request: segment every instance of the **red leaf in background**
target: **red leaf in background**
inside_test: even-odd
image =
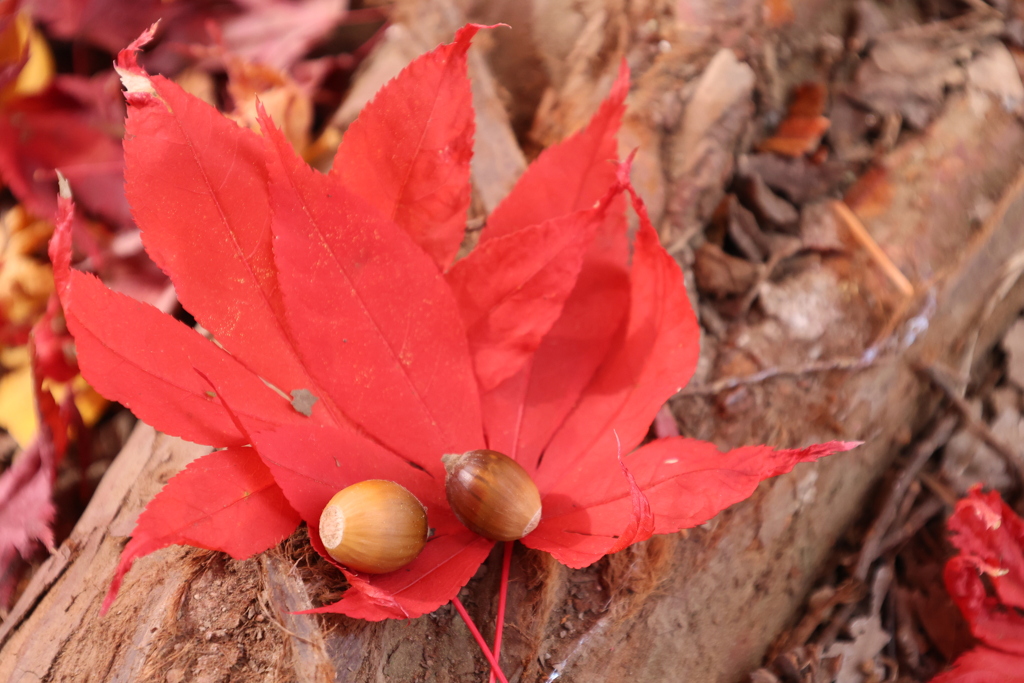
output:
[[[49,378],[59,382],[68,382],[80,372],[72,353],[69,353],[68,348],[72,341],[63,317],[58,296],[53,292],[47,303],[46,311],[33,327],[32,336],[33,372],[35,376]]]
[[[41,424],[31,444],[16,457],[12,465],[0,473],[0,609],[9,605],[25,563],[40,544],[53,551],[53,532],[51,527],[56,511],[52,498],[56,468],[65,454],[68,442],[68,425],[74,418],[77,427],[81,429],[81,421],[74,406],[74,396],[69,394],[63,408],[57,405],[49,391],[42,388],[43,378],[67,379],[77,373],[77,369],[70,367],[59,350],[61,361],[50,361],[40,356],[37,349],[42,338],[45,346],[46,332],[59,309],[54,298],[50,300],[46,313],[33,327],[30,350],[34,386],[36,415]],[[80,439],[79,454],[83,459],[88,446]],[[73,418],[68,415],[71,410],[75,413]]]
[[[981,576],[985,575],[994,583],[999,579],[1010,575],[1003,566],[986,564],[976,556],[963,555],[950,559],[945,568],[944,579],[947,591],[968,622],[972,633],[978,640],[993,647],[1024,656],[1024,618],[1013,608],[1018,606],[1002,602],[998,597],[989,595]]]
[[[237,559],[244,559],[274,546],[292,534],[300,519],[288,504],[269,471],[249,447],[233,447],[200,457],[171,479],[140,515],[137,525],[145,534],[135,533],[123,552],[113,581],[101,609],[106,613],[116,595],[123,577],[137,558],[176,543],[223,551]]]
[[[281,489],[272,507],[284,520],[305,519],[313,548],[324,555],[316,524],[324,504],[338,489],[367,478],[388,478],[405,486],[424,503],[434,535],[414,562],[390,574],[367,576],[343,569],[351,585],[340,602],[316,609],[374,620],[419,616],[454,598],[494,545],[460,525],[446,503],[440,455],[489,446],[512,455],[531,473],[545,502],[542,523],[524,542],[579,567],[650,536],[702,521],[751,492],[759,480],[853,444],[835,442],[795,452],[754,447],[719,455],[709,444],[664,438],[636,451],[663,402],[687,382],[697,359],[699,332],[678,265],[664,250],[628,180],[628,166],[615,166],[615,139],[629,82],[625,67],[589,127],[541,156],[490,219],[477,250],[442,275],[460,244],[469,200],[468,173],[473,120],[465,54],[476,27],[470,26],[396,78],[349,129],[334,172],[326,176],[309,168],[262,113],[262,137],[237,127],[169,82],[141,71],[133,54],[150,36],[139,38],[118,60],[129,103],[128,187],[147,247],[175,282],[185,305],[224,347],[220,348],[154,310],[107,291],[92,277],[69,270],[69,205],[52,247],[59,288],[86,377],[160,427],[232,447],[204,458],[231,458],[235,467],[258,455],[261,476]],[[176,541],[241,554],[263,550],[277,535],[247,530],[261,525],[256,506],[243,504],[234,482],[216,491],[215,477],[186,472],[155,498],[134,531],[118,576],[141,554]],[[300,414],[263,380],[284,391],[305,390],[320,399],[310,414]],[[229,521],[243,537],[227,539],[215,525],[210,500],[231,503]],[[202,499],[200,523],[183,528],[172,510],[190,497]],[[630,260],[624,206],[623,192],[629,191],[641,225]]]
[[[1000,602],[1009,607],[1024,609],[1024,522],[1002,500],[998,491],[983,493],[979,487],[975,487],[959,502],[948,522],[948,527],[951,533],[950,541],[967,561],[975,564],[977,569],[987,574]]]
[[[931,683],[1024,683],[1024,663],[1019,655],[1009,654],[983,647],[978,647],[958,657],[952,669],[933,678]]]
[[[470,198],[469,174],[475,124],[470,90],[466,86],[466,54],[479,26],[469,25],[459,30],[453,43],[439,48],[415,60],[379,92],[347,130],[338,151],[331,174],[408,232],[419,246],[431,255],[442,271],[450,265],[462,241]]]
[[[38,216],[51,217],[55,210],[56,167],[68,178],[80,202],[91,212],[120,227],[131,226],[131,219],[123,191],[123,168],[120,132],[123,109],[101,104],[116,100],[117,82],[112,73],[88,79],[74,76],[59,76],[44,93],[8,102],[0,111],[0,175],[16,197]]]
[[[238,3],[242,8],[242,12],[223,21],[222,38],[225,46],[233,53],[249,61],[264,64],[273,68],[283,70],[290,67],[309,51],[317,41],[331,32],[344,18],[348,10],[349,1],[344,0],[244,0]],[[198,9],[202,10],[202,4],[198,2]]]
[[[349,3],[344,0],[238,0],[228,3],[205,0],[131,0],[32,0],[33,16],[47,24],[51,35],[70,41],[97,46],[114,55],[158,20],[164,23],[163,41],[150,65],[165,69],[180,64],[180,46],[210,43],[209,22],[220,27],[224,46],[236,55],[280,69],[290,67],[319,40],[331,32],[346,16]]]
[[[119,0],[33,0],[33,15],[46,24],[54,36],[68,40],[78,40],[100,47],[113,54],[135,38],[154,22],[162,19],[170,25],[177,26],[185,23],[182,16],[189,8],[190,2],[166,2],[162,0],[134,0],[130,3]]]
[[[48,547],[52,547],[53,535],[50,526],[56,511],[51,499],[54,473],[52,445],[41,435],[0,475],[0,607],[7,607],[19,577],[13,573],[17,566],[16,560],[19,555],[24,558],[28,558],[38,542]]]
[[[67,451],[69,426],[77,432],[77,452],[80,463],[88,462],[89,440],[76,406],[74,392],[69,392],[60,406],[43,384],[44,380],[68,381],[78,374],[77,364],[65,354],[65,345],[71,340],[65,328],[60,335],[56,328],[63,328],[57,296],[51,295],[45,312],[32,327],[29,349],[34,395],[35,414],[40,424],[32,441],[26,449],[15,457],[13,464],[0,474],[0,610],[8,607],[26,563],[40,543],[52,552],[53,540],[52,524],[57,510],[52,499],[57,468]]]
[[[970,626],[972,633],[981,643],[955,661],[952,669],[932,680],[941,683],[987,683],[991,681],[1024,681],[1024,616],[1020,613],[1024,605],[1024,521],[1005,504],[997,491],[985,493],[976,485],[958,502],[947,524],[951,533],[950,541],[961,553],[947,562],[944,574],[946,588]]]

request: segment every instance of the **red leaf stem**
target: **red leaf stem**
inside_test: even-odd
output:
[[[501,670],[495,657],[491,652],[481,634],[458,597],[453,597],[452,603],[464,621],[492,668],[492,673],[497,676],[500,683],[508,683],[507,679]]]
[[[494,659],[500,662],[500,655],[506,606],[507,593],[509,578],[510,564],[514,542],[505,542],[503,550],[503,555],[500,584],[499,585],[499,598],[498,609],[496,619],[496,627],[493,651]],[[494,671],[492,671],[489,677],[489,683],[494,683],[495,679]]]

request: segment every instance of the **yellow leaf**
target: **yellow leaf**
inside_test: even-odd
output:
[[[14,90],[16,96],[23,97],[37,94],[48,88],[54,78],[55,66],[53,56],[48,44],[43,36],[39,31],[32,27],[29,33],[29,57],[18,78]]]
[[[53,228],[49,222],[36,220],[27,214],[21,206],[15,206],[4,214],[0,226],[0,314],[16,325],[31,324],[42,314],[54,286],[51,265],[41,257]]]
[[[34,401],[33,382],[31,368],[26,364],[11,371],[0,377],[0,426],[7,430],[22,448],[26,448],[38,432],[38,423]]]
[[[30,364],[31,359],[27,344],[18,346],[6,347],[0,347],[0,365],[3,369],[10,370],[14,370]]]
[[[264,65],[251,63],[230,55],[225,59],[229,78],[227,87],[236,108],[228,116],[243,126],[259,131],[256,106],[259,101],[275,124],[280,127],[295,150],[302,155],[309,145],[309,133],[313,120],[313,106],[308,93],[286,74]]]
[[[75,404],[82,418],[83,423],[87,428],[95,425],[103,415],[110,402],[93,389],[81,375],[77,375],[71,382],[75,395]]]
[[[74,391],[74,401],[85,426],[90,427],[94,426],[102,416],[109,402],[95,391],[81,375],[77,375],[68,383],[59,383],[44,378],[43,389],[49,391],[57,403],[61,404],[65,399],[69,390]]]
[[[48,88],[54,78],[55,66],[52,53],[44,37],[32,24],[28,13],[22,12],[0,35],[0,64],[18,63],[27,45],[28,58],[17,78],[13,83],[0,90],[0,102],[15,97],[25,97],[37,94]]]

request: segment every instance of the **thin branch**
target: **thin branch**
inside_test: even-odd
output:
[[[885,539],[894,520],[903,498],[923,467],[935,452],[948,441],[958,421],[956,415],[947,415],[933,425],[927,434],[915,444],[910,462],[905,466],[890,488],[885,504],[864,538],[858,560],[853,572],[853,577],[857,582],[866,583],[871,565],[882,555]],[[857,608],[857,604],[848,604],[843,606],[839,612],[818,640],[818,645],[825,649],[835,641],[841,628],[845,625]]]
[[[875,349],[870,348],[868,352],[859,357],[849,357],[813,362],[794,367],[777,367],[769,368],[753,374],[736,377],[728,377],[705,384],[684,388],[675,396],[690,396],[713,395],[740,386],[760,383],[776,377],[787,376],[798,376],[817,373],[836,371],[847,371],[865,368],[873,364],[878,357]]]
[[[873,238],[856,215],[844,201],[832,201],[831,206],[840,219],[844,222],[855,239],[863,246],[870,256],[904,297],[910,298],[914,293],[914,287]]]
[[[915,509],[904,524],[890,532],[882,542],[880,552],[883,555],[903,544],[915,535],[933,517],[946,508],[945,502],[937,497],[932,497]]]
[[[920,365],[915,368],[925,375],[939,388],[945,393],[948,399],[964,420],[965,425],[972,434],[984,442],[1003,461],[1008,473],[1012,477],[1015,490],[1020,491],[1024,485],[1024,467],[1016,450],[994,435],[988,425],[974,415],[969,404],[954,387],[948,376],[948,372],[935,365]]]

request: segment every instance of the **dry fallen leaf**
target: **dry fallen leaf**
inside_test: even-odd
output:
[[[869,679],[866,672],[878,670],[875,659],[892,638],[882,627],[880,616],[874,615],[852,619],[848,628],[853,638],[852,642],[836,642],[826,650],[825,657],[843,656],[835,683],[863,683],[868,680],[880,680],[880,677]]]
[[[830,123],[829,119],[823,116],[827,95],[824,85],[817,83],[804,83],[796,87],[785,119],[781,122],[772,136],[759,145],[760,151],[773,152],[784,156],[799,157],[814,152],[819,146],[822,138],[829,129]]]

